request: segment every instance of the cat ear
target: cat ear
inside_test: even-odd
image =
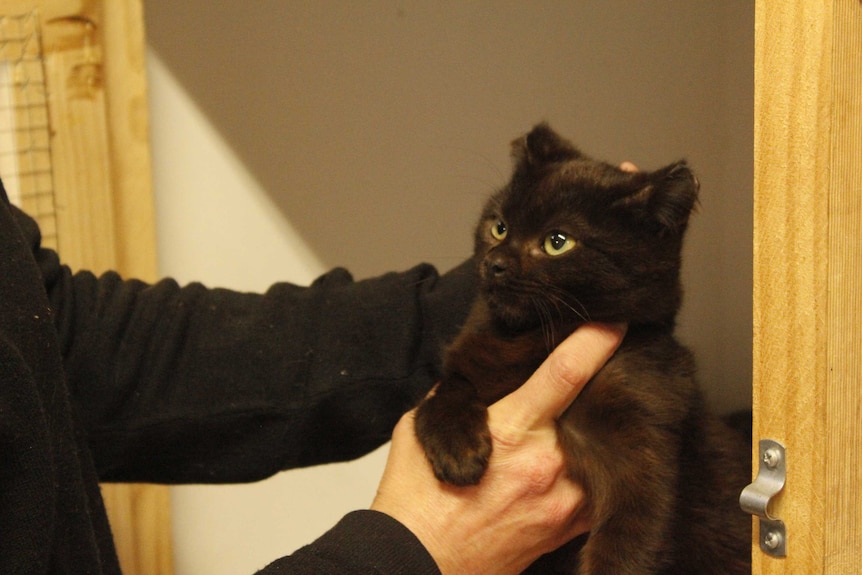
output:
[[[698,199],[699,182],[684,160],[683,160],[646,175],[643,186],[633,193],[621,199],[618,203],[642,211],[664,231],[678,233],[684,230]]]
[[[580,157],[580,153],[572,144],[553,131],[547,123],[539,123],[530,132],[512,142],[512,155],[518,167],[525,167],[534,168],[549,163],[559,162]]]

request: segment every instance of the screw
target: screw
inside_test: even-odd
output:
[[[773,531],[768,531],[764,537],[763,541],[763,545],[769,550],[773,550],[777,549],[780,545],[782,539],[780,533]]]
[[[763,461],[769,469],[774,469],[780,463],[781,457],[780,451],[774,448],[770,448],[765,451],[762,457]]]

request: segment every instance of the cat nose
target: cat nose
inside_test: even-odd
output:
[[[486,260],[486,271],[489,276],[496,277],[502,276],[507,271],[509,266],[508,262],[505,258],[498,256],[492,257]]]

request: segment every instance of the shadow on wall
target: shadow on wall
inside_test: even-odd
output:
[[[751,237],[753,9],[749,2],[686,2],[638,3],[613,0],[599,3],[397,2],[224,2],[148,0],[145,5],[149,43],[325,266],[344,265],[361,277],[429,261],[446,270],[470,255],[472,227],[485,196],[509,177],[508,141],[545,119],[591,154],[615,163],[627,159],[649,169],[687,156],[703,183],[702,210],[690,231],[685,270],[688,299],[681,318],[683,337],[697,350],[706,386],[720,389],[718,403],[726,407],[748,403],[751,366]]]

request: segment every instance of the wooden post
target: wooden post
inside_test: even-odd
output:
[[[760,0],[756,3],[755,60],[754,353],[754,439],[775,439],[787,447],[787,482],[771,513],[787,524],[787,558],[769,558],[754,544],[753,574],[843,575],[857,572],[862,564],[862,297],[862,24],[862,4],[857,0],[801,0],[785,1]]]
[[[28,15],[28,20],[38,20],[41,40],[44,93],[50,118],[50,155],[39,156],[39,171],[51,172],[49,187],[53,193],[51,228],[56,220],[56,247],[64,263],[75,269],[86,269],[98,273],[114,269],[125,276],[150,281],[156,278],[156,259],[145,69],[145,46],[141,0],[4,0],[0,13],[4,15]],[[102,485],[102,489],[122,567],[125,575],[170,575],[173,571],[168,487],[145,485]],[[36,209],[39,205],[24,197],[23,208]]]

